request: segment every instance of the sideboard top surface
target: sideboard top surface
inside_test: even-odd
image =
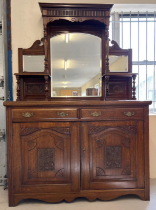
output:
[[[10,107],[24,107],[41,106],[45,106],[43,107],[49,106],[47,107],[54,106],[107,106],[105,107],[110,106],[146,106],[151,104],[153,102],[151,101],[143,101],[127,100],[109,101],[98,101],[94,100],[86,101],[88,100],[74,101],[61,101],[57,100],[59,101],[6,101],[2,104],[5,106]]]

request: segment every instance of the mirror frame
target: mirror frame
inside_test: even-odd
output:
[[[119,73],[123,74],[132,73],[132,49],[124,49],[120,48],[116,41],[112,40],[111,42],[112,46],[109,46],[109,55],[123,56],[123,55],[128,57],[128,71],[126,72],[111,72],[108,67],[106,70],[106,73]]]
[[[18,49],[18,57],[19,67],[18,65],[19,69],[19,73],[26,74],[30,73],[31,75],[31,73],[39,75],[37,74],[41,73],[45,73],[45,69],[43,72],[24,72],[23,69],[23,55],[45,55],[45,52],[43,42],[43,38],[40,40],[36,40],[31,47],[27,49],[19,48]]]

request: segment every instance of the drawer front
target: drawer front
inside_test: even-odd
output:
[[[26,121],[42,119],[74,119],[76,118],[77,120],[77,109],[14,109],[16,110],[12,110],[13,121],[14,120],[19,120]]]
[[[114,108],[110,109],[82,109],[81,112],[81,118],[84,119],[143,119],[143,109],[141,108]]]

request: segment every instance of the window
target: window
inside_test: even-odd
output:
[[[138,73],[136,81],[136,94],[137,100],[152,100],[152,105],[150,105],[150,113],[156,112],[156,12],[150,13],[147,12],[143,13],[122,13],[124,12],[118,13],[114,12],[111,16],[110,29],[110,39],[117,41],[120,47],[125,49],[132,48],[132,69],[133,73]]]

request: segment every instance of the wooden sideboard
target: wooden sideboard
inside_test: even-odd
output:
[[[99,101],[95,100],[85,101],[79,101],[37,101],[3,102],[7,109],[7,133],[8,167],[9,199],[9,206],[15,206],[23,199],[37,199],[49,202],[58,202],[64,200],[69,202],[78,197],[85,197],[90,200],[94,200],[98,198],[102,200],[110,200],[126,194],[133,194],[137,195],[144,200],[149,200],[149,111],[148,107],[151,102],[147,101]]]

